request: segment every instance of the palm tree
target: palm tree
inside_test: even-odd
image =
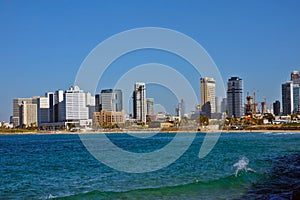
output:
[[[268,120],[268,123],[269,121],[272,125],[273,123],[273,122],[275,119],[274,115],[270,113],[266,113],[263,118]]]
[[[296,120],[298,118],[297,114],[291,114],[290,117],[291,115],[291,120]]]
[[[199,120],[199,122],[201,126],[205,126],[209,125],[209,121],[208,117],[204,115],[200,115]]]

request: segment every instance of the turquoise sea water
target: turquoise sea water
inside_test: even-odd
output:
[[[78,135],[6,135],[0,136],[0,199],[47,199],[51,198],[66,199],[300,199],[300,133],[222,133],[218,142],[212,151],[203,159],[197,158],[205,134],[199,133],[193,143],[185,154],[173,164],[158,171],[138,174],[131,174],[117,171],[106,166],[91,156],[82,143]],[[149,152],[161,148],[172,140],[175,135],[162,133],[147,139],[140,139],[124,134],[110,134],[109,138],[117,145],[129,151],[138,152]],[[188,133],[181,138],[190,137]]]

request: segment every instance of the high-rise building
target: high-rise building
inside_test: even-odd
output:
[[[13,115],[11,118],[15,125],[15,126],[19,126],[21,119],[27,126],[29,122],[34,123],[40,127],[45,125],[47,128],[60,127],[65,127],[71,124],[76,125],[83,126],[87,126],[91,125],[93,116],[93,112],[95,111],[95,98],[90,93],[86,93],[77,86],[73,86],[68,90],[64,92],[63,90],[58,90],[55,92],[47,92],[44,97],[22,98],[13,99]],[[36,122],[32,122],[32,115],[26,114],[27,111],[33,110],[31,104],[36,104],[36,112],[37,118]],[[26,105],[23,105],[23,102],[26,102]]]
[[[117,112],[121,112],[123,109],[123,99],[122,90],[120,89],[114,89],[115,96],[116,110]]]
[[[49,117],[49,123],[60,122],[62,122],[65,118],[64,116],[65,112],[64,95],[64,91],[62,90],[58,90],[54,92],[47,92],[44,96],[48,98],[49,109],[48,113]]]
[[[292,81],[287,81],[286,83],[282,84],[282,99],[283,115],[287,115],[292,114],[292,113],[294,109],[294,95],[293,88],[294,90],[294,85]]]
[[[280,114],[280,103],[278,100],[274,102],[273,105],[273,112],[275,116],[279,116]]]
[[[216,91],[215,87],[216,83],[214,79],[212,78],[205,77],[200,79],[201,97],[201,106],[202,106],[206,107],[209,102],[211,110],[210,111],[211,113],[215,113],[216,111],[215,100],[216,96],[215,95]],[[206,106],[204,106],[205,104]]]
[[[133,101],[133,111],[134,117],[137,121],[141,122],[146,123],[147,108],[146,95],[146,87],[145,83],[138,82],[134,84]]]
[[[295,71],[291,72],[291,80],[286,82],[287,83],[282,84],[282,99],[283,115],[287,115],[295,113],[299,113],[300,109],[300,72],[298,71]]]
[[[204,111],[204,115],[210,119],[212,118],[211,105],[211,104],[209,101],[207,102],[203,105],[202,105],[201,109],[203,113]]]
[[[116,107],[115,94],[112,89],[104,89],[106,90],[102,90],[100,96],[100,110],[112,111],[116,111]]]
[[[101,95],[100,94],[96,94],[95,97],[95,112],[100,112],[100,97]]]
[[[96,106],[95,105],[95,98],[96,97],[92,96],[93,95],[89,92],[84,93],[86,94],[86,105]]]
[[[95,110],[98,112],[102,110],[117,112],[121,112],[123,108],[122,101],[122,91],[119,89],[114,90],[112,89],[106,89],[101,91],[101,94],[96,95],[95,100]]]
[[[14,98],[13,101],[13,114],[12,118],[13,120],[14,126],[19,126],[20,124],[20,106],[21,106],[23,101],[27,102],[29,104],[35,104],[37,103],[37,99],[35,98]]]
[[[293,105],[294,103],[293,108],[293,113],[299,113],[300,109],[300,89],[299,84],[293,84]]]
[[[293,99],[294,97],[293,102],[294,104],[293,109],[294,107],[293,112],[294,113],[299,113],[300,111],[300,85],[299,87],[300,83],[300,72],[298,71],[293,71],[291,74],[291,81],[292,81],[294,85],[293,92]]]
[[[222,108],[221,110],[222,104],[222,99],[224,98],[217,96],[215,99],[215,103],[216,113],[222,113]]]
[[[95,109],[95,96],[92,96],[91,93],[87,92],[86,95],[86,106],[88,107],[89,113],[89,119],[93,119],[93,114],[96,110]]]
[[[31,126],[37,126],[38,121],[37,118],[37,104],[32,102],[28,103],[25,101],[23,101],[20,107],[20,125],[25,125],[26,127]]]
[[[49,117],[49,121],[50,123],[54,123],[55,121],[55,93],[53,92],[47,92],[46,95],[47,99],[48,97],[49,105],[49,111],[48,113]]]
[[[232,77],[228,80],[227,87],[227,101],[228,115],[229,117],[233,117],[240,118],[243,114],[243,83],[241,78],[237,77]]]
[[[248,94],[246,97],[247,103],[245,105],[245,114],[246,116],[250,115],[255,114],[254,111],[253,97]]]
[[[295,84],[300,84],[300,72],[298,71],[293,71],[291,74],[291,81]]]
[[[63,104],[64,98],[64,91],[62,90],[58,90],[55,92],[54,99],[54,122],[59,122],[63,120],[63,115],[65,111],[64,108],[64,102]]]
[[[261,102],[261,114],[263,114],[267,113],[267,105],[266,101],[262,101],[264,102]]]
[[[147,114],[152,115],[154,114],[154,99],[152,98],[147,98]]]
[[[64,92],[64,100],[65,112],[64,112],[62,117],[63,121],[68,122],[81,123],[80,120],[88,120],[89,118],[88,108],[86,105],[86,95],[82,89],[81,91],[78,86],[74,86]]]
[[[186,107],[185,102],[182,98],[179,105],[179,106],[181,117],[185,115],[186,113],[186,108],[185,110]]]
[[[49,121],[49,102],[48,97],[39,97],[37,100],[37,109],[38,121],[38,125],[41,125],[43,123],[48,123]]]
[[[221,104],[221,112],[223,113],[227,112],[227,98],[223,98]]]

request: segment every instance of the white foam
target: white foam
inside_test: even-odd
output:
[[[48,195],[40,198],[41,199],[53,199],[58,197],[59,196],[55,196],[51,194]]]
[[[300,134],[300,132],[263,132],[263,134],[270,135],[293,135]]]
[[[245,172],[249,171],[256,172],[252,169],[247,167],[249,163],[249,159],[247,157],[243,156],[238,162],[233,165],[235,167],[236,167],[235,177],[236,175],[236,178],[240,170],[241,171],[247,171]]]

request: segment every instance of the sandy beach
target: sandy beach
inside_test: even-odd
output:
[[[95,131],[81,131],[77,132],[65,131],[42,131],[22,132],[0,132],[0,135],[19,135],[38,134],[38,135],[43,134],[92,134],[107,134],[122,133],[126,134],[129,133],[133,134],[154,133],[169,133],[173,134],[180,133],[220,133],[257,133],[261,132],[280,133],[284,133],[282,132],[291,133],[300,133],[300,130],[272,130],[262,129],[258,129],[256,130],[203,130],[199,131],[195,130],[180,130],[176,131],[152,130],[115,130]]]

